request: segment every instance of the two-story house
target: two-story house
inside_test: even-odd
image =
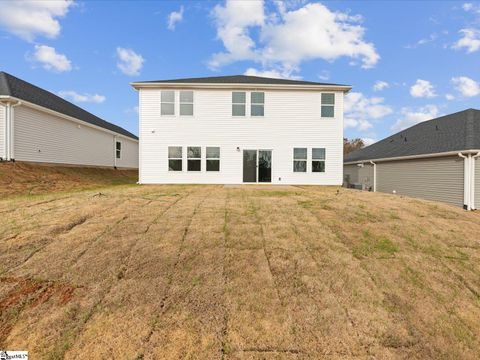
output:
[[[132,86],[139,92],[139,135],[140,139],[139,160],[139,178],[141,184],[195,183],[212,184],[231,184],[254,183],[330,185],[341,185],[343,170],[343,111],[344,95],[352,87],[343,85],[238,75],[214,77],[134,82]]]

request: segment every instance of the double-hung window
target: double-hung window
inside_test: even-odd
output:
[[[216,172],[220,171],[220,147],[206,147],[206,170],[209,171],[216,171]]]
[[[187,149],[187,170],[190,171],[201,171],[201,147],[190,147],[190,145]]]
[[[164,116],[171,116],[175,115],[175,92],[172,90],[162,90],[161,93],[161,115]]]
[[[325,148],[313,148],[312,151],[312,172],[325,172]]]
[[[232,116],[245,116],[246,110],[246,93],[244,92],[232,92]]]
[[[193,116],[193,110],[194,96],[193,91],[180,91],[180,116]]]
[[[182,171],[182,147],[180,146],[170,146],[172,147],[168,147],[168,163],[169,171]]]
[[[120,141],[116,141],[116,149],[115,147],[116,153],[116,159],[121,159],[121,149],[122,151],[121,147],[122,145]]]
[[[293,161],[293,171],[296,172],[306,172],[307,170],[307,148],[294,148]]]
[[[264,92],[251,92],[251,116],[264,116],[264,104],[265,96]]]
[[[326,118],[330,118],[334,117],[335,93],[322,93],[321,96],[321,117]]]

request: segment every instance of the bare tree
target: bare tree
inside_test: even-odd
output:
[[[346,155],[354,151],[362,148],[366,146],[364,142],[361,138],[357,138],[353,139],[344,138],[343,141],[344,155]]]

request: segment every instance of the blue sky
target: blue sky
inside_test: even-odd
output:
[[[186,2],[170,1],[74,1],[4,1],[0,3],[0,69],[60,95],[99,116],[138,134],[137,94],[128,84],[133,81],[186,77],[249,74],[295,78],[353,85],[353,89],[346,99],[345,136],[360,137],[372,142],[420,121],[472,107],[479,108],[480,92],[480,2],[414,1],[399,2],[355,1],[313,2],[292,0],[283,2],[269,1],[190,1]]]

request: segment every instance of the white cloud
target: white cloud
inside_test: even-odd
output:
[[[367,98],[361,92],[350,92],[345,96],[344,107],[344,128],[355,128],[361,131],[367,130],[373,126],[371,122],[373,120],[378,120],[392,113],[393,111],[391,107],[383,103],[384,99],[380,97]]]
[[[318,78],[323,81],[326,81],[330,79],[330,72],[325,70],[323,70],[320,74],[319,76],[318,74]]]
[[[439,116],[439,110],[437,106],[433,105],[427,105],[416,110],[412,110],[411,108],[402,108],[401,111],[402,117],[395,122],[391,129],[395,131],[399,131],[405,129],[414,125],[421,122],[435,118]]]
[[[455,87],[457,91],[461,93],[463,96],[468,97],[472,97],[476,96],[480,94],[480,85],[474,80],[470,78],[463,76],[459,76],[461,77],[455,77],[451,79],[451,80]]]
[[[297,69],[303,61],[314,59],[323,59],[329,61],[333,61],[341,57],[349,57],[353,62],[360,61],[363,68],[372,68],[380,58],[375,49],[374,45],[364,40],[365,28],[359,24],[361,17],[339,12],[332,12],[325,6],[319,3],[312,3],[295,10],[290,10],[285,6],[277,2],[277,11],[266,15],[263,1],[237,1],[227,0],[224,6],[216,5],[213,12],[217,28],[217,37],[222,41],[226,51],[214,54],[210,60],[209,64],[213,69],[236,61],[249,60],[261,63],[263,67],[282,67],[288,70]],[[251,30],[259,30],[258,43],[251,37]]]
[[[183,19],[184,8],[185,7],[181,6],[179,11],[174,11],[169,14],[167,22],[167,28],[172,31],[174,31],[177,23],[181,22]]]
[[[33,60],[42,64],[43,68],[47,70],[55,71],[60,72],[66,72],[72,69],[71,61],[64,55],[56,52],[55,48],[44,45],[35,45],[35,51],[33,55]]]
[[[102,95],[94,94],[90,94],[86,93],[80,94],[74,91],[70,90],[68,91],[59,91],[58,94],[61,97],[67,99],[69,98],[75,102],[80,103],[84,102],[97,103],[103,103],[106,99],[106,97]]]
[[[373,90],[376,91],[381,91],[389,87],[389,84],[387,82],[379,80],[380,81],[376,81],[373,87]]]
[[[254,68],[248,68],[244,73],[244,75],[253,76],[267,77],[272,78],[295,79],[301,79],[301,77],[292,74],[292,71],[288,71],[287,69],[278,69],[262,70],[258,70]]]
[[[74,2],[70,0],[49,1],[27,0],[22,1],[16,0],[4,1],[1,2],[0,21],[0,25],[10,32],[23,39],[32,42],[38,34],[50,38],[54,38],[59,35],[61,28],[58,18],[64,17]]]
[[[472,28],[466,28],[459,31],[462,35],[462,36],[453,46],[454,49],[460,49],[465,48],[468,53],[472,53],[480,50],[480,31],[476,29]]]
[[[120,47],[117,47],[116,52],[117,50],[117,56],[119,60],[117,63],[117,67],[126,75],[132,76],[139,75],[141,69],[145,60],[140,54],[135,53],[132,49],[128,49]]]
[[[422,98],[424,97],[429,98],[434,97],[436,96],[435,92],[434,87],[429,81],[420,79],[417,79],[416,83],[412,86],[411,85],[410,92],[411,96],[416,97]]]
[[[363,139],[362,137],[363,143],[364,141],[365,146],[369,146],[372,145],[372,144],[377,142],[379,140],[372,138],[364,137]]]
[[[446,94],[445,96],[446,100],[451,101],[455,99],[455,96],[451,94]]]

